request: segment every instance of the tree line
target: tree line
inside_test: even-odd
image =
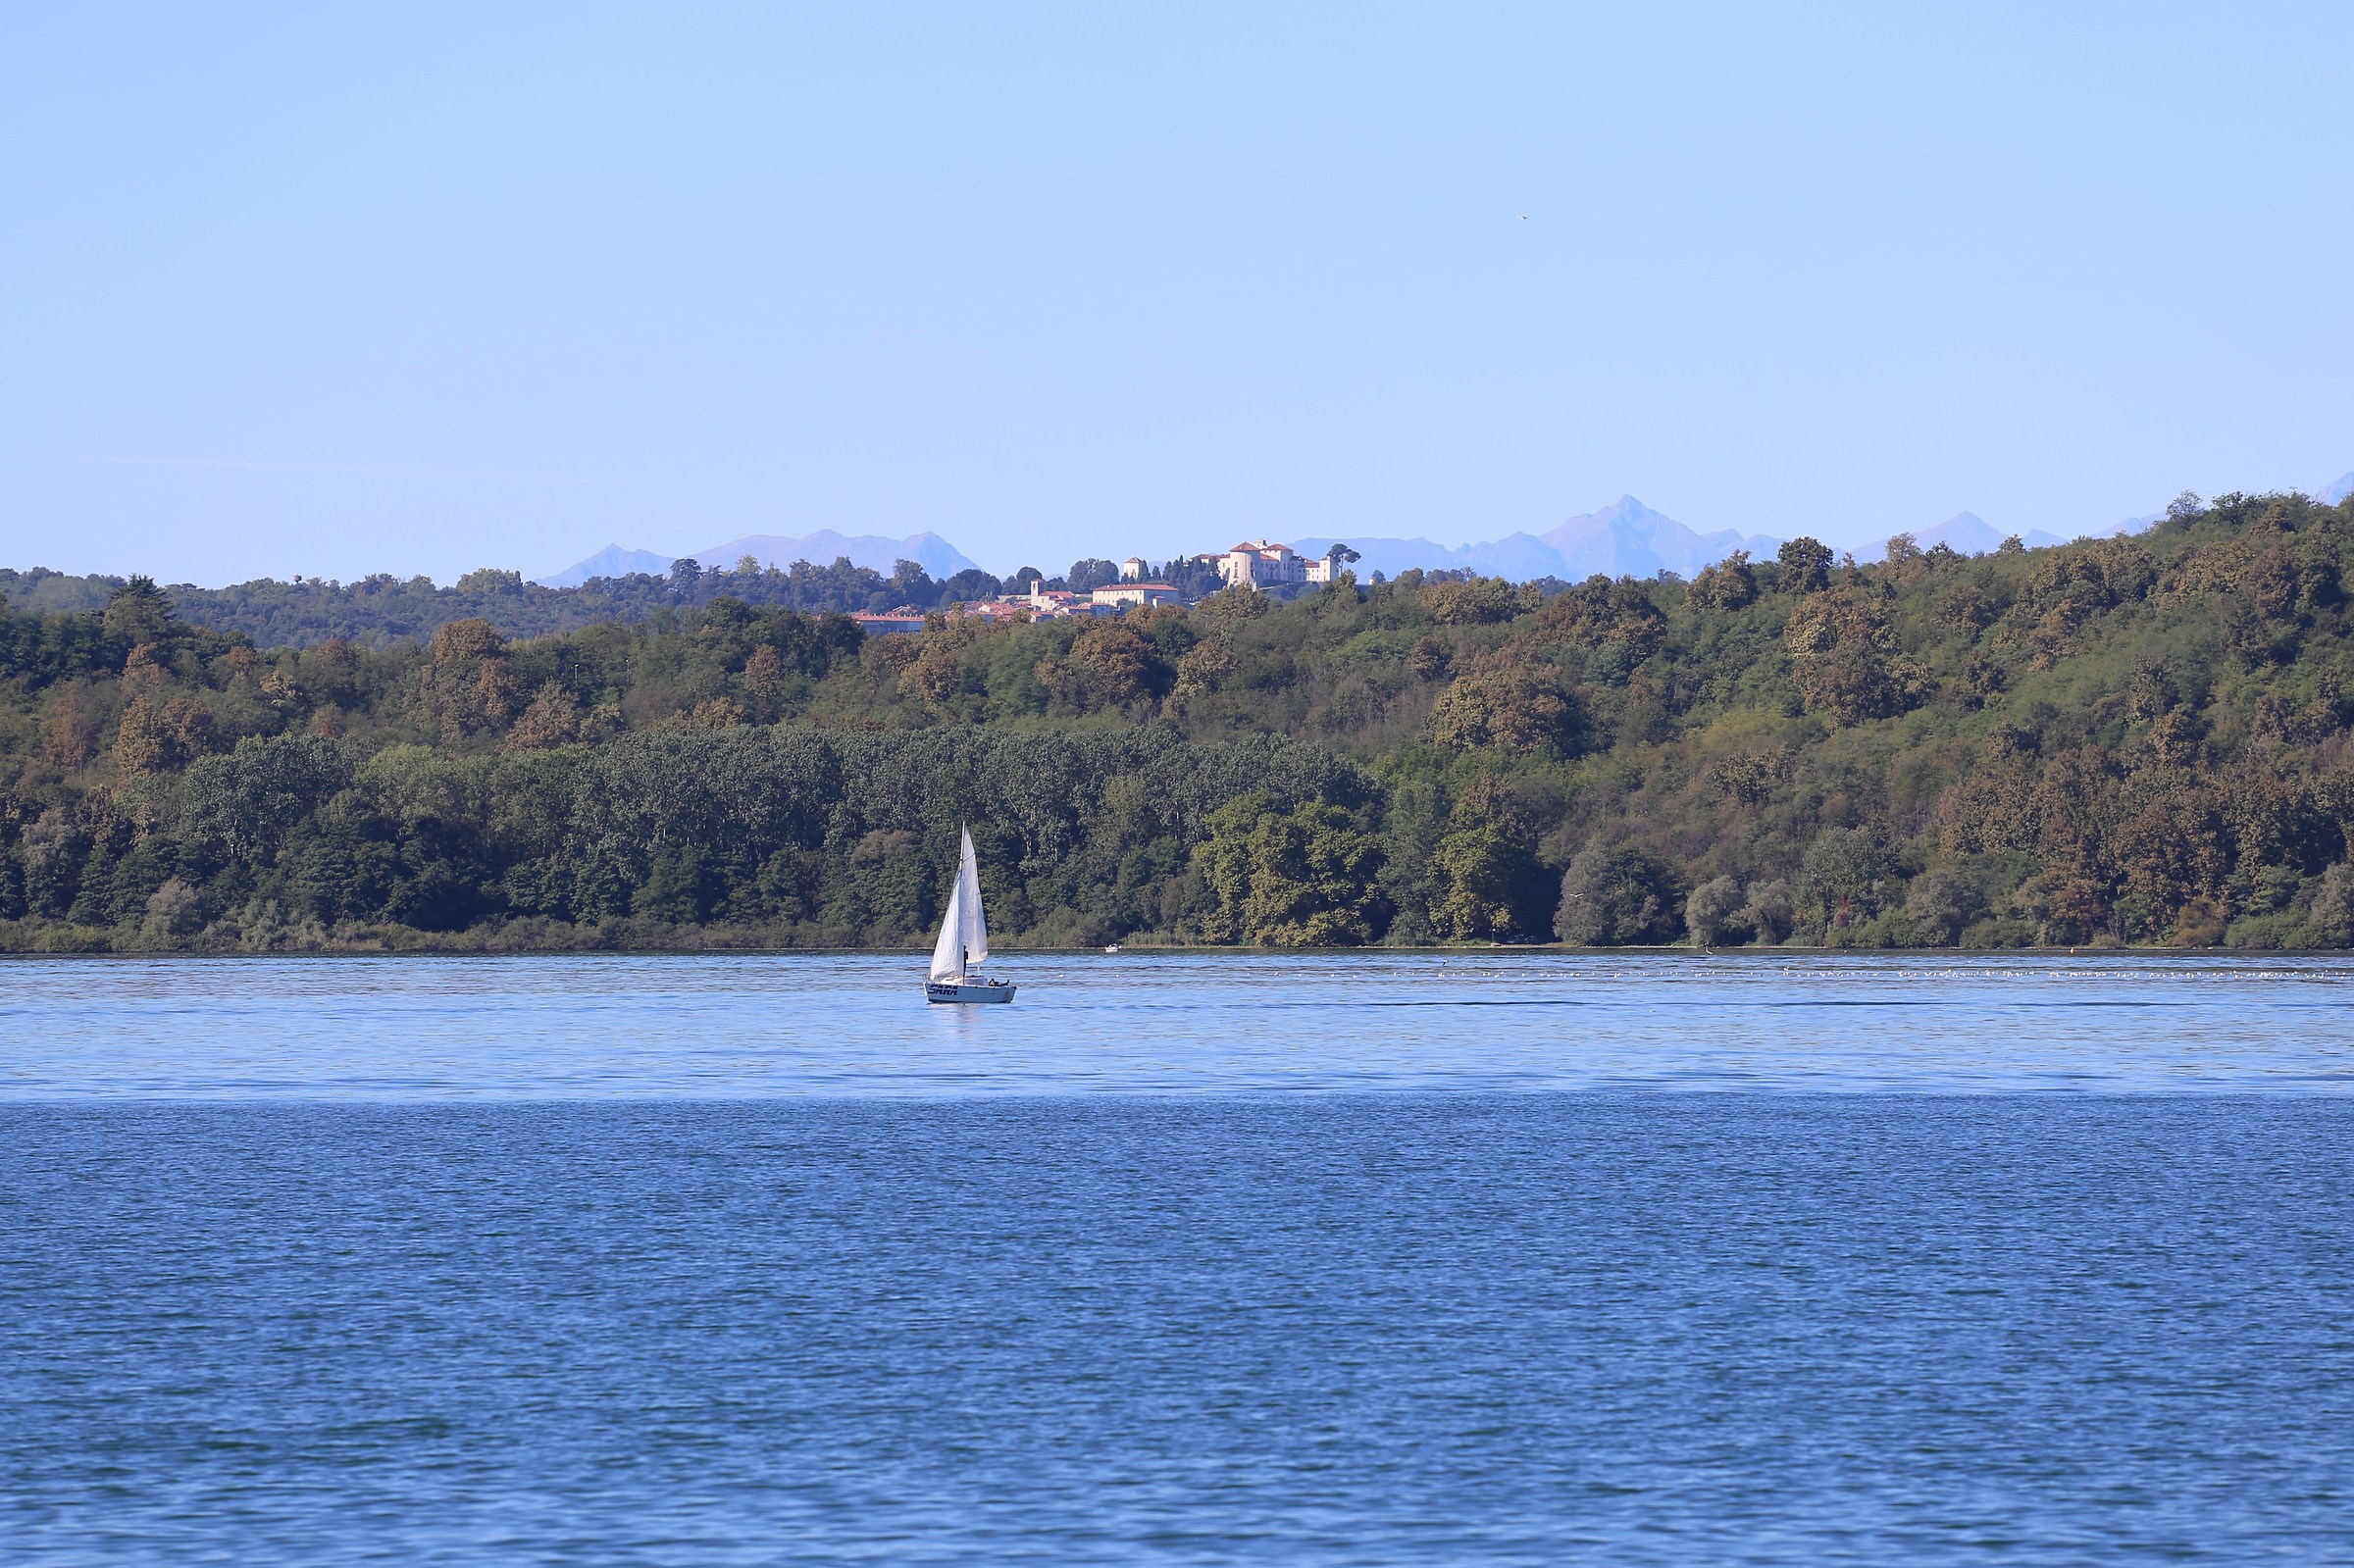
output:
[[[177,594],[131,578],[89,610],[0,609],[0,947],[70,950],[912,944],[927,939],[969,821],[996,928],[1010,943],[1520,943],[2002,947],[2082,943],[2324,947],[2354,944],[2354,736],[2347,637],[2354,504],[2238,495],[2180,502],[2147,534],[1969,558],[1897,540],[1885,562],[1861,567],[1805,538],[1765,562],[1734,556],[1694,578],[1528,584],[1456,576],[1338,582],[1284,604],[1245,589],[1111,619],[997,625],[935,612],[920,635],[868,636],[836,604],[757,599],[744,572],[704,573],[660,611],[522,635],[486,616],[452,617],[418,637],[264,636],[195,623]]]
[[[918,562],[899,561],[889,575],[839,558],[828,567],[800,561],[782,569],[745,557],[723,567],[681,558],[667,574],[637,573],[557,588],[526,582],[518,572],[482,568],[443,587],[423,576],[404,580],[383,573],[348,583],[315,579],[260,580],[216,589],[177,583],[165,589],[177,615],[192,626],[241,634],[260,648],[311,647],[336,638],[365,645],[428,638],[443,625],[462,620],[482,620],[509,638],[544,636],[613,621],[655,622],[726,597],[759,608],[786,608],[809,614],[927,610],[1027,591],[1031,584],[1082,592],[1119,580],[1120,567],[1107,559],[1084,558],[1058,577],[1028,566],[1003,579],[974,568],[936,581]],[[26,612],[99,612],[130,580],[107,575],[77,577],[38,568],[27,571],[0,568],[0,597]],[[1179,559],[1149,570],[1153,580],[1173,583],[1190,600],[1222,587],[1214,568]]]

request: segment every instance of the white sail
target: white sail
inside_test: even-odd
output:
[[[1013,999],[1017,986],[1000,981],[983,982],[969,975],[969,969],[989,958],[988,937],[975,853],[969,830],[960,827],[959,859],[933,956],[925,999],[934,1003],[1006,1003]]]
[[[962,830],[959,873],[956,889],[951,901],[961,915],[963,927],[962,940],[967,966],[985,962],[989,956],[988,938],[982,897],[977,876],[977,866],[969,830]]]
[[[961,869],[953,886],[931,963],[930,978],[936,982],[958,982],[962,980],[965,966],[964,941],[968,922],[964,902],[964,875]]]

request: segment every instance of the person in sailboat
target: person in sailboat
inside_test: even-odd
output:
[[[970,830],[960,826],[960,859],[934,952],[925,990],[927,1001],[938,1003],[985,1003],[1010,1002],[1017,987],[1004,982],[985,981],[971,975],[971,970],[989,958],[986,923]]]

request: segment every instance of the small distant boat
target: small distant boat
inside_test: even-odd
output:
[[[1122,944],[1115,941],[1102,948],[1103,952],[1107,954],[1119,954],[1122,950]]]
[[[933,1003],[1010,1003],[1017,987],[1007,983],[973,979],[969,971],[989,958],[986,925],[973,846],[968,829],[960,829],[960,859],[925,988],[926,1001]]]

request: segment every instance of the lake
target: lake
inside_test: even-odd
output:
[[[2333,959],[1450,955],[1011,955],[997,969],[1025,987],[1012,1008],[926,1008],[917,956],[10,961],[0,964],[0,1552],[13,1562],[774,1563],[779,1562],[2354,1562],[2354,963]]]

